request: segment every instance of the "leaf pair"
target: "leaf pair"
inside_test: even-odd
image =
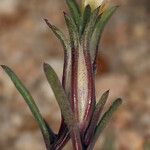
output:
[[[75,144],[78,148],[78,145],[81,149],[82,148],[81,139],[80,140],[80,135],[77,123],[77,121],[76,121],[71,108],[70,103],[61,84],[59,80],[57,75],[51,66],[47,64],[44,64],[44,70],[48,81],[53,91],[57,101],[66,124],[69,130],[70,134],[73,144]]]
[[[92,63],[93,65],[94,70],[95,68],[94,67],[96,63],[96,60],[98,52],[99,43],[101,36],[101,35],[103,31],[105,26],[111,17],[118,7],[119,6],[114,6],[105,11],[104,12],[104,13],[99,15],[99,13],[100,7],[96,9],[92,12],[91,13],[91,9],[89,5],[87,5],[81,18],[80,27],[80,34],[81,40],[83,40],[84,47],[88,48],[90,53]]]
[[[98,138],[108,123],[111,118],[111,117],[117,108],[121,105],[122,101],[120,98],[116,99],[110,107],[104,114],[101,118],[100,120],[100,118],[102,111],[107,100],[108,99],[109,91],[106,91],[101,97],[97,104],[96,104],[92,119],[91,120],[89,127],[85,136],[85,144],[88,146],[88,150],[89,150],[94,147],[95,144]]]
[[[71,135],[75,136],[76,140],[78,143],[78,145],[82,145],[80,139],[80,134],[77,126],[76,121],[72,112],[69,100],[68,100],[64,90],[55,72],[50,65],[46,64],[44,64],[44,71],[53,91],[60,108],[68,128],[71,133]],[[2,67],[4,70],[8,75],[14,84],[15,86],[23,97],[25,101],[29,107],[40,128],[43,134],[47,149],[50,149],[51,145],[55,142],[56,137],[55,135],[49,127],[48,125],[43,118],[34,100],[29,92],[12,70],[9,67],[2,65]]]
[[[108,123],[111,118],[113,114],[122,103],[122,99],[118,98],[119,99],[116,99],[110,107],[104,114],[97,125],[95,130],[94,132],[94,136],[91,141],[89,145],[89,149],[87,150],[90,150],[90,147],[93,147],[101,134],[104,129]]]

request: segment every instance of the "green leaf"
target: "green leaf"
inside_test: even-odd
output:
[[[73,19],[78,28],[79,28],[80,20],[80,13],[81,15],[79,7],[76,1],[77,0],[66,0],[68,6],[71,14],[71,16]]]
[[[43,134],[46,144],[49,146],[51,146],[47,144],[51,144],[53,141],[54,135],[52,131],[48,126],[40,113],[40,112],[34,100],[29,92],[26,88],[22,83],[20,80],[10,68],[4,65],[2,65],[2,67],[7,74],[10,78],[14,84],[15,86],[23,97],[25,101],[29,107],[39,126]]]
[[[111,129],[109,128],[106,133],[104,141],[102,147],[103,150],[116,150],[116,139],[115,135],[114,130],[113,131],[111,127]]]
[[[95,112],[98,112],[103,109],[104,106],[108,98],[109,94],[109,90],[105,92],[104,92],[100,99],[96,105]]]
[[[79,36],[78,35],[78,30],[74,22],[71,17],[70,17],[65,13],[64,12],[64,16],[66,23],[66,24],[68,28],[69,34],[70,36],[71,48],[73,47],[77,47],[78,43]]]
[[[90,43],[92,34],[94,30],[96,21],[98,17],[99,11],[100,8],[98,7],[99,8],[95,9],[93,13],[92,13],[88,23],[87,24],[85,28],[85,30],[83,34],[83,42],[85,49],[89,49],[90,44],[89,46]],[[90,52],[91,54],[91,51]]]
[[[71,108],[70,103],[61,84],[61,83],[57,75],[51,66],[45,63],[44,64],[44,71],[48,81],[53,91],[60,108],[63,116],[67,125],[70,126],[67,128],[71,128],[73,127],[75,122]]]
[[[91,9],[90,5],[87,5],[85,8],[83,15],[81,19],[80,32],[80,37],[82,35],[87,24],[90,18],[91,14]]]
[[[69,40],[67,40],[63,33],[56,27],[54,25],[50,24],[50,22],[46,19],[44,19],[46,23],[56,36],[60,41],[63,47],[64,51],[64,72],[63,76],[65,76],[65,80],[70,81],[70,75],[71,59],[71,46],[70,46],[71,44]],[[65,83],[62,84],[66,87],[63,87],[68,90],[70,89],[70,87],[68,83],[66,84],[66,81],[62,81],[65,82]]]
[[[48,26],[53,32],[60,41],[64,49],[64,51],[68,52],[66,51],[70,50],[70,46],[68,41],[65,36],[57,27],[53,25],[46,19],[44,19],[44,20]]]
[[[97,126],[95,130],[94,136],[91,142],[90,147],[94,146],[95,143],[104,129],[111,118],[113,114],[122,103],[122,99],[118,98],[119,99],[115,100],[108,110],[108,111],[105,112]]]
[[[109,92],[110,91],[106,91],[101,97],[97,104],[96,105],[92,118],[90,123],[89,127],[85,136],[85,143],[87,146],[89,142],[92,138],[94,134],[94,131],[96,127],[100,117],[101,113],[106,102],[108,98]]]
[[[99,119],[104,106],[108,98],[109,92],[110,91],[106,91],[101,97],[97,104],[96,105],[93,116],[93,122],[95,123],[92,123],[96,125],[97,124]]]
[[[110,8],[104,12],[104,13],[98,21],[96,25],[95,24],[95,28],[91,39],[90,49],[92,50],[91,53],[92,62],[94,63],[96,56],[98,48],[98,46],[100,38],[105,26],[111,17],[118,7],[119,6],[114,6]]]
[[[144,150],[150,150],[150,137],[147,137],[147,139],[145,139],[144,146]]]
[[[71,108],[69,100],[68,100],[64,90],[61,84],[57,75],[51,66],[45,63],[44,64],[44,71],[48,81],[53,91],[57,101],[66,124],[69,130],[70,133],[71,131],[71,134],[70,134],[74,144],[75,141],[74,140],[75,138],[78,142],[76,146],[81,146],[81,142],[79,130],[77,125],[77,121],[76,121]]]

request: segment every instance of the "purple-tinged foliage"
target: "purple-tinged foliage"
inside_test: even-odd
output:
[[[61,111],[62,120],[61,123],[60,128],[57,134],[54,133],[42,116],[34,100],[28,91],[15,74],[9,67],[2,65],[2,67],[9,76],[18,90],[24,98],[39,126],[43,135],[47,150],[61,150],[71,138],[74,150],[92,150],[98,138],[103,130],[110,119],[113,113],[118,107],[122,103],[122,99],[117,99],[104,114],[105,115],[101,116],[103,108],[107,100],[109,94],[109,90],[105,92],[100,99],[96,105],[95,86],[95,78],[96,62],[100,38],[104,28],[109,19],[116,10],[117,6],[115,6],[106,10],[100,14],[99,13],[102,8],[98,7],[93,12],[88,4],[82,13],[81,12],[78,5],[75,0],[66,0],[68,6],[70,11],[70,15],[64,12],[64,16],[68,30],[69,34],[69,38],[65,37],[65,36],[58,28],[53,25],[46,19],[44,19],[46,23],[60,41],[63,47],[64,51],[64,62],[62,82],[60,82],[57,75],[51,66],[45,63],[43,66],[46,77],[53,91]]]

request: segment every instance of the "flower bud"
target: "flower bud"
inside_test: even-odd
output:
[[[72,95],[71,100],[74,114],[78,121],[80,130],[82,130],[82,134],[86,130],[89,124],[91,117],[92,116],[95,104],[95,100],[94,81],[92,71],[92,66],[89,53],[87,48],[83,48],[79,43],[79,45],[78,49],[73,49],[72,54],[72,78],[71,93]]]

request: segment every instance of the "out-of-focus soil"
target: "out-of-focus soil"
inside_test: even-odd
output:
[[[96,87],[97,99],[105,91],[110,89],[110,97],[105,109],[105,111],[115,98],[122,97],[124,102],[120,109],[116,112],[108,126],[96,145],[95,150],[99,150],[103,144],[108,128],[115,135],[115,146],[117,150],[144,150],[143,146],[145,142],[150,136],[150,35],[150,0],[144,0],[140,1],[136,0],[131,1],[127,0],[122,2],[121,6],[109,22],[104,32],[101,42],[101,46],[98,61],[98,68],[96,82]],[[43,115],[54,130],[57,131],[60,123],[60,111],[42,70],[42,66],[43,62],[47,62],[53,66],[60,78],[62,74],[63,56],[63,51],[59,42],[45,24],[42,18],[47,18],[54,24],[66,32],[65,24],[62,11],[68,11],[64,0],[0,0],[0,64],[5,64],[11,67],[19,76],[31,92],[37,103]],[[43,150],[45,149],[40,131],[30,112],[22,98],[14,87],[12,83],[3,71],[0,68],[0,150]],[[71,150],[70,144],[65,149]]]

